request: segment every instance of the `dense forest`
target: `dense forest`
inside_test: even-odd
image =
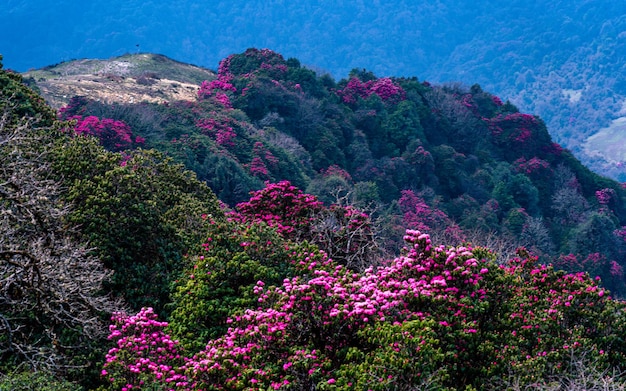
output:
[[[1,240],[0,245],[0,389],[150,389],[204,390],[329,389],[544,389],[581,381],[591,390],[603,381],[618,390],[625,386],[618,373],[626,352],[622,336],[626,325],[623,308],[626,227],[625,191],[621,184],[588,171],[568,150],[553,142],[543,121],[475,85],[436,85],[410,77],[379,77],[365,69],[355,69],[339,82],[270,50],[249,49],[222,59],[215,79],[203,81],[195,100],[158,103],[105,104],[80,95],[56,113],[14,73],[0,69]],[[160,77],[152,73],[143,83]]]

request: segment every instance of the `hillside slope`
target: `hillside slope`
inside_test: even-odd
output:
[[[268,389],[373,390],[426,388],[444,390],[549,389],[561,384],[583,384],[589,389],[624,389],[624,379],[618,370],[626,359],[624,303],[609,294],[625,295],[626,192],[620,184],[593,174],[551,139],[541,118],[526,113],[477,86],[438,86],[415,79],[378,77],[368,71],[355,71],[338,83],[270,50],[251,49],[222,59],[216,78],[201,83],[195,100],[111,104],[77,96],[56,113],[22,83],[20,75],[0,69],[1,138],[0,231],[1,284],[0,389],[106,390],[160,388],[183,390]],[[199,177],[231,205],[220,203]],[[399,255],[381,253],[380,247],[402,251]],[[107,339],[103,317],[111,315]],[[176,160],[195,170],[197,175],[172,162]],[[528,246],[513,252],[506,244]],[[305,194],[284,178],[314,194]],[[371,216],[360,209],[372,205]]]
[[[140,141],[132,145],[159,149],[197,173],[226,204],[233,206],[248,199],[250,191],[261,189],[265,181],[276,182],[287,180],[326,203],[345,202],[376,208],[380,233],[388,252],[398,251],[404,228],[418,228],[453,243],[497,241],[503,261],[516,246],[526,246],[543,260],[573,272],[584,270],[604,278],[605,284],[621,294],[626,288],[622,267],[626,219],[626,192],[618,183],[594,174],[552,140],[542,120],[483,90],[478,84],[469,88],[458,85],[438,86],[412,78],[386,78],[358,69],[338,82],[326,75],[320,76],[298,62],[266,49],[252,49],[222,59],[216,78],[202,83],[194,100],[161,103],[126,103],[108,104],[85,97],[74,99],[62,111],[62,117],[77,119],[80,132],[102,135],[117,132]],[[102,139],[102,143],[117,151],[125,142],[120,140]]]

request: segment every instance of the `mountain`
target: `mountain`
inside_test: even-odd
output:
[[[524,113],[478,86],[439,86],[409,78],[387,78],[359,69],[338,83],[270,50],[250,49],[222,60],[216,77],[201,83],[195,100],[133,103],[96,101],[87,96],[74,97],[56,113],[14,73],[0,69],[0,231],[0,369],[0,389],[96,390],[161,389],[193,390],[280,389],[546,389],[559,384],[583,384],[590,389],[623,389],[625,381],[618,371],[626,358],[624,301],[614,299],[606,286],[624,293],[624,189],[615,182],[593,174],[551,139],[540,118]],[[524,243],[529,247],[510,250],[507,245]],[[231,204],[220,202],[206,183]],[[307,193],[283,178],[301,182]]]
[[[518,246],[526,246],[545,262],[551,262],[571,271],[585,270],[599,276],[617,293],[625,287],[621,272],[622,234],[626,221],[623,187],[588,170],[567,150],[553,142],[541,118],[520,112],[515,105],[483,90],[480,85],[435,85],[412,78],[381,78],[368,71],[355,69],[347,78],[337,81],[268,49],[250,49],[223,59],[216,74],[157,56],[139,54],[95,62],[110,75],[100,81],[98,90],[71,98],[71,89],[53,96],[42,87],[42,96],[52,100],[63,94],[68,105],[60,110],[62,118],[77,120],[77,132],[97,135],[108,149],[118,151],[140,147],[157,149],[194,171],[222,201],[233,207],[249,198],[249,193],[263,188],[265,180],[274,183],[286,180],[329,205],[339,201],[376,208],[385,250],[393,255],[401,243],[402,227],[419,228],[452,242],[498,243],[503,260]],[[124,95],[125,82],[143,89],[137,78],[147,74],[174,80],[174,75],[184,75],[189,69],[200,73],[176,79],[178,83],[199,83],[194,77],[208,76],[190,99],[160,101],[164,94],[180,90],[169,86],[149,100],[131,103]],[[53,68],[57,85],[66,85],[60,69],[79,69],[90,60],[66,62]],[[158,58],[133,72],[119,65],[147,59]],[[114,102],[103,101],[99,94],[110,89],[119,91],[108,95]],[[35,70],[24,75],[38,86]],[[84,76],[70,76],[71,84]],[[589,244],[588,235],[596,238]]]
[[[23,71],[52,63],[78,58],[103,58],[141,51],[157,52],[191,63],[214,68],[220,59],[250,47],[266,47],[300,59],[303,63],[329,72],[336,78],[344,77],[354,67],[363,67],[380,76],[417,76],[435,83],[461,82],[470,85],[476,83],[527,112],[535,113],[543,118],[553,138],[599,174],[626,181],[621,133],[611,128],[614,120],[619,120],[626,95],[624,79],[624,40],[626,4],[616,1],[511,1],[496,7],[490,1],[462,2],[451,0],[431,0],[418,2],[381,0],[376,2],[316,1],[286,3],[282,0],[218,2],[210,5],[194,0],[171,3],[155,1],[111,1],[104,4],[87,4],[64,0],[52,9],[40,1],[9,0],[0,12],[0,36],[12,37],[1,49],[7,66]]]

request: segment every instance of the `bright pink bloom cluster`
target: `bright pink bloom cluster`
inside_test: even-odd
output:
[[[404,218],[404,226],[413,229],[417,229],[423,231],[430,231],[433,229],[443,229],[446,227],[456,226],[445,212],[433,206],[429,206],[421,196],[417,195],[411,190],[402,190],[401,197],[398,202]]]
[[[398,85],[394,83],[392,79],[388,78],[382,78],[368,81],[364,83],[359,79],[355,77],[351,77],[347,84],[342,90],[338,90],[337,93],[342,99],[344,103],[350,104],[355,103],[358,97],[365,99],[373,94],[378,95],[384,102],[397,103],[405,99],[405,91]]]
[[[132,131],[130,127],[125,122],[117,120],[106,118],[101,119],[95,116],[89,116],[85,117],[77,116],[72,116],[66,119],[76,121],[76,124],[73,130],[75,134],[82,135],[88,135],[95,136],[105,148],[111,151],[119,151],[132,148],[138,145],[144,144],[145,138],[138,136],[133,138]]]
[[[216,113],[211,113],[214,115],[209,118],[202,118],[196,121],[196,126],[204,133],[215,137],[216,144],[226,147],[234,147],[235,145],[233,139],[237,136],[232,126],[232,119],[225,116],[221,116]]]
[[[106,356],[106,361],[101,374],[115,385],[121,386],[122,390],[140,389],[144,386],[151,386],[157,384],[167,385],[168,388],[183,387],[187,385],[186,376],[178,369],[182,364],[183,360],[178,351],[178,342],[171,339],[163,330],[167,326],[167,322],[159,322],[156,315],[151,308],[143,308],[139,313],[133,316],[129,316],[123,313],[115,313],[112,317],[113,324],[109,326],[110,334],[108,338],[115,342],[115,347],[110,349]]]
[[[277,183],[267,183],[264,189],[254,192],[249,201],[238,204],[237,208],[239,215],[234,218],[244,221],[262,221],[273,227],[277,228],[278,232],[288,237],[310,231],[310,227],[315,215],[322,208],[323,203],[314,196],[304,193],[288,181],[282,181]]]
[[[278,160],[266,146],[261,142],[255,142],[253,149],[253,157],[250,163],[246,165],[252,175],[258,177],[262,179],[269,179],[270,177],[268,167],[273,168],[277,168]]]
[[[605,188],[595,192],[595,195],[597,200],[599,204],[606,207],[615,196],[615,190],[611,188]]]
[[[500,114],[493,118],[489,119],[484,119],[487,121],[493,136],[499,136],[503,134],[505,128],[512,128],[510,133],[508,136],[511,141],[515,141],[519,143],[523,143],[529,140],[532,136],[532,131],[538,124],[537,119],[532,115],[521,113],[513,113],[505,115]]]
[[[337,165],[332,165],[327,168],[328,169],[322,170],[322,175],[323,173],[324,177],[337,176],[342,178],[349,182],[352,182],[352,178],[350,174],[348,172]]]
[[[236,92],[236,88],[230,83],[230,79],[226,78],[219,78],[209,82],[207,81],[203,81],[198,92],[198,98],[201,100],[206,99],[213,98],[223,106],[226,108],[232,108],[232,105],[229,96],[225,93],[230,92]]]
[[[281,78],[288,71],[288,67],[285,62],[283,56],[269,49],[260,49],[252,48],[247,50],[242,54],[234,54],[229,56],[221,61],[218,68],[218,78],[231,81],[235,77],[242,76],[246,78],[250,78],[261,73],[273,78]]]

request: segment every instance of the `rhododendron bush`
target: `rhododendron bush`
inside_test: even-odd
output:
[[[76,125],[71,129],[74,134],[84,136],[88,135],[96,137],[99,141],[101,145],[110,151],[120,151],[137,147],[144,144],[145,140],[142,136],[133,136],[131,128],[127,124],[122,121],[106,118],[100,118],[93,116],[82,117],[77,115],[71,116],[64,115],[65,112],[61,111],[61,118],[70,121],[76,121]]]
[[[248,222],[263,222],[274,228],[287,239],[305,241],[313,243],[323,250],[337,262],[353,269],[361,269],[378,261],[379,250],[370,216],[354,207],[335,204],[327,207],[313,195],[304,193],[287,181],[282,181],[278,183],[266,183],[266,188],[252,193],[250,200],[237,205],[237,213],[230,214],[232,218],[243,223]]]
[[[358,98],[367,98],[372,95],[378,95],[384,102],[397,103],[405,99],[405,91],[390,78],[382,78],[375,80],[371,80],[363,82],[357,77],[351,77],[350,79],[342,90],[338,90],[337,93],[341,98],[344,103],[351,104],[355,103]]]
[[[522,384],[529,384],[553,374],[567,372],[573,356],[584,356],[602,368],[615,367],[625,359],[623,304],[611,299],[607,292],[585,274],[566,274],[536,263],[536,259],[523,250],[508,265],[500,266],[492,261],[493,255],[485,248],[449,247],[432,244],[429,235],[410,229],[405,236],[407,246],[403,255],[381,266],[358,273],[337,264],[322,251],[309,247],[286,253],[294,274],[270,285],[259,279],[250,292],[257,297],[256,304],[229,317],[227,331],[198,351],[179,352],[177,342],[164,332],[164,323],[155,320],[150,310],[144,310],[134,317],[115,315],[110,338],[116,345],[109,353],[103,375],[115,384],[131,389],[147,389],[159,384],[165,389],[193,390],[342,389],[414,389],[427,384],[437,389],[483,388],[504,376],[516,376]]]

